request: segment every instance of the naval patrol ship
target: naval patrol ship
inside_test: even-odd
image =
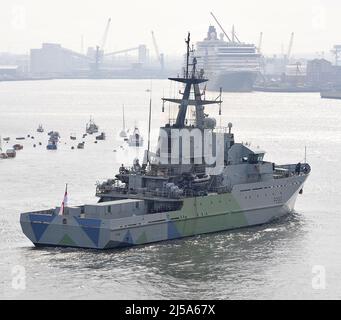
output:
[[[201,87],[207,82],[203,70],[197,70],[197,62],[190,51],[190,34],[186,40],[187,48],[187,62],[183,76],[169,79],[184,85],[181,99],[162,99],[179,106],[176,119],[171,120],[161,129],[155,154],[150,153],[150,132],[147,150],[142,165],[135,159],[132,168],[122,165],[115,177],[97,185],[96,194],[99,198],[98,204],[64,207],[35,212],[22,213],[20,221],[23,232],[36,246],[51,246],[102,249],[110,249],[150,243],[265,224],[293,212],[295,203],[311,170],[307,163],[278,165],[264,160],[265,152],[245,144],[236,142],[231,123],[224,127],[218,127],[214,118],[210,118],[206,111],[205,106],[218,104],[221,112],[221,94],[215,101],[207,100]]]

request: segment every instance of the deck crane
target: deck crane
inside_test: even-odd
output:
[[[106,45],[110,27],[111,22],[111,18],[109,18],[103,35],[102,41],[100,46],[98,45],[96,46],[95,63],[95,70],[98,71],[99,69],[99,65],[104,55],[104,50]]]
[[[110,26],[111,22],[111,18],[109,18],[107,24],[102,40],[101,46],[101,50],[105,51],[104,50],[107,42]]]
[[[224,29],[221,25],[218,20],[213,13],[214,12],[210,12],[211,15],[214,19],[224,34],[230,43],[231,41],[231,40],[229,36],[227,34]]]
[[[161,67],[161,70],[165,69],[164,68],[164,55],[162,54],[160,54],[156,39],[154,32],[155,31],[151,31],[154,47],[156,55]]]
[[[264,76],[266,72],[266,65],[264,55],[262,54],[263,38],[263,32],[260,32],[259,40],[258,44],[257,51],[260,57],[260,68],[261,68],[258,74],[262,78],[264,82],[266,81],[265,76]]]
[[[286,59],[286,64],[288,64],[291,57],[291,55],[294,39],[294,32],[292,32],[291,35],[290,41],[287,54]]]

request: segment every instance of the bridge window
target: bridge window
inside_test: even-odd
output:
[[[263,159],[264,155],[262,154],[250,154],[248,158],[248,163],[251,164],[256,164],[263,161]]]

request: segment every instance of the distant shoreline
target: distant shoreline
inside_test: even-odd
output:
[[[165,76],[161,76],[159,77],[154,76],[152,77],[61,77],[41,78],[29,78],[9,79],[0,79],[0,82],[10,82],[35,81],[56,80],[148,80],[152,79],[159,80],[165,80],[169,77]]]

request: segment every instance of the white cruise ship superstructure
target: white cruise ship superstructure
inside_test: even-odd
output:
[[[223,91],[232,92],[247,92],[252,91],[253,85],[257,76],[260,71],[260,55],[254,44],[247,44],[239,41],[233,27],[232,36],[225,41],[223,32],[218,39],[216,28],[210,25],[207,36],[203,41],[197,42],[195,54],[198,62],[198,68],[204,69],[207,76],[211,79],[211,83],[207,89],[218,90],[222,87]]]

